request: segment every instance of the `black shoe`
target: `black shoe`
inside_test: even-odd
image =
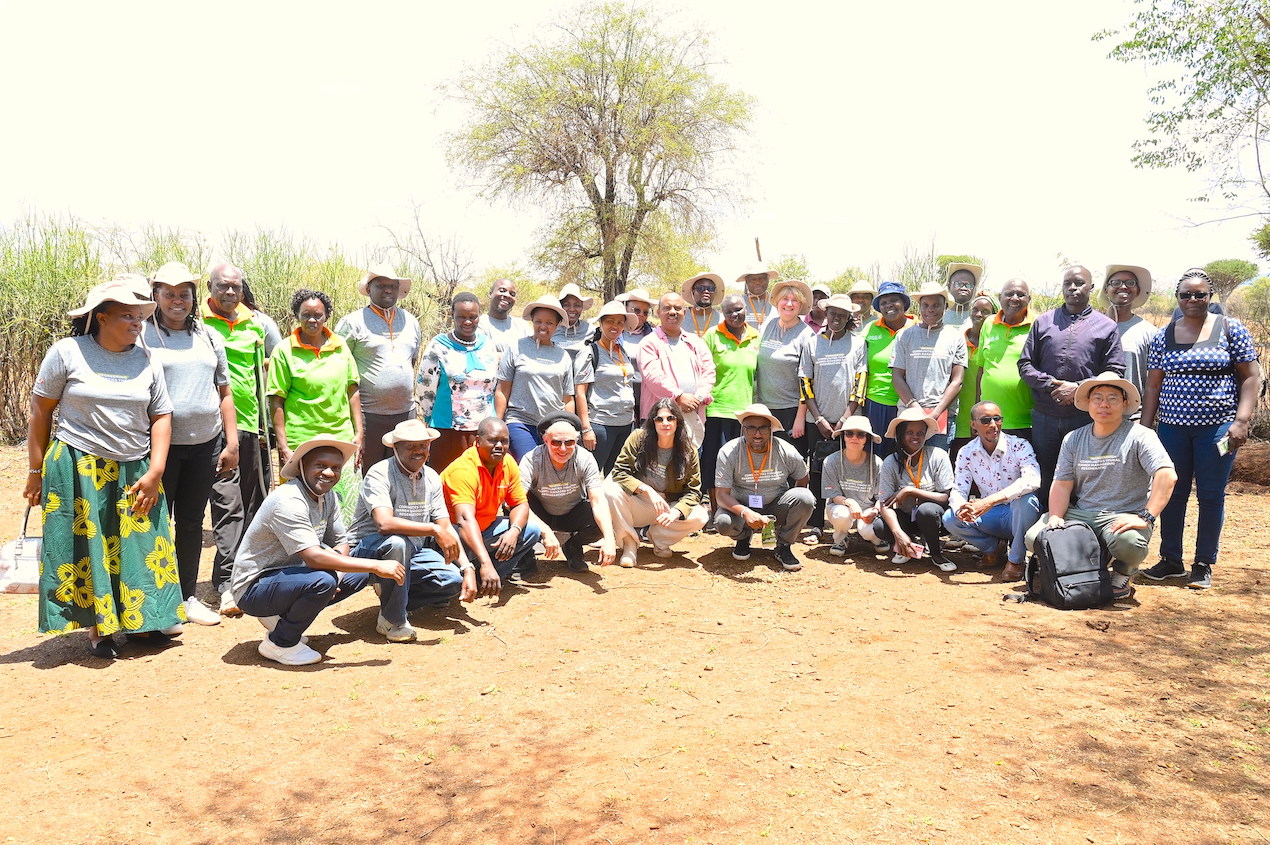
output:
[[[1192,567],[1189,577],[1187,586],[1192,589],[1207,589],[1211,587],[1211,564],[1197,562]]]
[[[539,568],[536,556],[529,554],[524,557],[521,562],[515,568],[515,572],[524,575],[537,573]]]
[[[111,660],[118,656],[118,649],[112,638],[108,637],[104,637],[95,643],[90,643],[90,653],[95,657]]]
[[[802,564],[794,554],[791,547],[786,544],[778,544],[775,549],[774,555],[785,571],[798,571],[802,569]]]
[[[1150,568],[1140,571],[1145,578],[1157,581],[1172,578],[1187,577],[1187,571],[1183,562],[1161,558],[1159,562]]]
[[[736,541],[732,555],[735,560],[742,561],[748,560],[751,555],[750,537],[745,537]]]

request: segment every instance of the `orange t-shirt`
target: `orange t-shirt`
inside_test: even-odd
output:
[[[478,524],[482,531],[489,527],[498,515],[500,507],[505,503],[509,509],[527,501],[521,480],[518,466],[510,454],[505,455],[501,465],[492,475],[482,463],[477,449],[474,445],[443,470],[440,476],[449,517],[452,522],[457,522],[456,505],[461,503],[474,505]]]

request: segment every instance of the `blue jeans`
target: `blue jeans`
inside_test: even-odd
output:
[[[998,540],[1006,540],[1010,542],[1008,562],[1021,565],[1026,559],[1025,534],[1039,519],[1040,509],[1036,494],[1028,494],[1008,503],[1002,503],[992,507],[973,523],[966,523],[957,518],[951,509],[945,512],[943,522],[949,533],[969,542],[984,554],[992,553]]]
[[[1048,511],[1049,490],[1054,476],[1063,438],[1069,433],[1083,426],[1091,424],[1092,420],[1087,413],[1077,412],[1074,416],[1062,417],[1048,415],[1034,408],[1032,414],[1032,442],[1039,466],[1042,483],[1037,495],[1043,511]]]
[[[592,423],[592,428],[596,441],[596,447],[593,454],[602,475],[607,475],[613,468],[620,452],[633,428],[633,423],[610,426]]]
[[[363,538],[352,552],[352,557],[394,560],[402,564],[406,571],[406,581],[400,586],[393,579],[374,576],[380,587],[380,614],[395,626],[407,622],[407,612],[423,607],[444,607],[461,594],[462,576],[457,567],[446,562],[439,551],[429,545],[416,550],[411,538],[398,535],[371,534]]]
[[[883,404],[868,399],[865,410],[874,433],[882,437],[882,442],[873,446],[873,452],[880,458],[884,459],[896,449],[895,439],[886,436],[886,430],[890,423],[898,414],[898,406]]]
[[[1234,464],[1235,451],[1221,457],[1215,444],[1227,434],[1231,423],[1197,426],[1186,426],[1160,422],[1158,426],[1158,436],[1173,461],[1178,478],[1170,499],[1160,516],[1160,556],[1167,560],[1181,562],[1183,558],[1182,540],[1188,500],[1193,480],[1198,502],[1198,524],[1194,559],[1196,563],[1216,564],[1221,530],[1224,520],[1225,489]]]
[[[499,539],[510,527],[511,523],[507,517],[499,516],[481,533],[489,558],[501,579],[506,580],[514,570],[521,566],[526,557],[532,558],[534,545],[541,541],[541,531],[529,522],[521,533],[512,555],[506,560],[498,560],[494,553],[494,547]],[[471,549],[467,548],[468,557],[476,564],[476,558]],[[480,565],[475,568],[478,586],[480,582]]]
[[[523,456],[537,446],[542,444],[542,440],[535,427],[522,422],[508,422],[509,438],[509,449],[514,460],[519,462]]]
[[[237,604],[244,613],[257,617],[279,616],[279,621],[269,637],[277,646],[287,648],[298,644],[302,635],[325,607],[343,600],[367,586],[372,576],[368,573],[343,573],[315,569],[300,565],[264,572],[244,590]]]

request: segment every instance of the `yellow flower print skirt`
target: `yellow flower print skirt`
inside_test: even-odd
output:
[[[149,466],[149,458],[125,463],[86,454],[54,439],[46,453],[43,470],[43,537],[39,602],[39,630],[58,633],[96,625],[103,636],[122,631],[142,632],[162,629],[185,620],[166,503],[163,495],[145,517],[132,513],[127,489],[144,475]]]

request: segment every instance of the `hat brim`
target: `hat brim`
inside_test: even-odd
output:
[[[769,269],[757,268],[752,268],[739,275],[736,280],[737,283],[744,283],[747,276],[752,275],[760,275],[765,273],[768,277],[769,282],[774,281],[779,275],[778,271]]]
[[[1082,382],[1078,387],[1073,400],[1075,407],[1080,410],[1089,413],[1089,396],[1092,390],[1100,386],[1114,386],[1124,391],[1126,395],[1126,417],[1138,411],[1141,406],[1141,394],[1135,385],[1127,379],[1119,378],[1105,378],[1095,377]]]
[[[753,411],[741,411],[734,414],[741,423],[746,419],[752,417],[758,417],[768,420],[771,424],[773,432],[784,431],[784,427],[778,418],[770,414],[765,414]]]
[[[769,300],[773,304],[779,300],[782,289],[789,288],[799,291],[803,298],[799,313],[804,316],[810,312],[813,298],[811,287],[802,282],[795,280],[785,280],[777,283],[770,288],[768,295]]]
[[[925,422],[927,429],[927,438],[938,432],[938,424],[936,420],[923,412],[919,419],[914,412],[905,411],[896,416],[887,426],[886,437],[890,439],[897,439],[897,433],[900,425],[911,422]]]
[[[350,442],[328,437],[316,437],[298,445],[289,459],[280,469],[280,477],[287,479],[297,478],[302,458],[315,449],[327,447],[336,448],[344,455],[345,464],[357,453],[357,446]]]
[[[1133,273],[1138,281],[1139,291],[1132,304],[1136,308],[1145,305],[1151,295],[1153,284],[1153,280],[1149,271],[1145,268],[1133,265],[1117,265],[1113,264],[1106,267],[1102,286],[1099,292],[1100,300],[1104,306],[1110,306],[1110,302],[1107,296],[1106,280],[1116,273],[1123,271],[1128,271]]]
[[[533,311],[540,308],[551,310],[559,316],[561,322],[567,320],[567,314],[562,307],[548,302],[540,301],[528,303],[522,311],[522,317],[526,320],[531,320]]]
[[[79,308],[68,310],[67,315],[73,318],[78,318],[89,314],[94,310],[105,303],[112,302],[132,307],[140,307],[144,312],[143,318],[148,319],[155,311],[158,305],[153,300],[143,299],[135,295],[125,299],[115,295],[105,295],[103,296],[92,296]]]
[[[381,438],[381,443],[387,447],[393,447],[396,443],[405,442],[430,442],[440,437],[440,432],[424,424],[421,433],[425,436],[419,437],[395,437],[395,428],[384,434]]]
[[[681,286],[681,294],[690,304],[694,304],[693,288],[698,281],[707,280],[714,282],[716,289],[716,294],[726,286],[721,277],[712,273],[707,273],[695,276],[685,281]]]
[[[849,426],[834,431],[833,437],[841,438],[845,441],[845,433],[849,431],[855,431],[863,433],[876,444],[882,443],[882,437],[872,432],[871,430],[856,426]]]
[[[403,298],[408,295],[413,283],[411,279],[405,278],[400,278],[379,273],[373,274],[367,273],[359,283],[358,290],[360,295],[365,296],[369,296],[369,284],[376,279],[383,278],[399,282],[398,297]]]
[[[881,297],[894,295],[902,297],[904,301],[904,310],[907,311],[911,308],[912,300],[907,292],[893,291],[889,291],[884,293],[878,293],[874,298],[872,302],[872,310],[879,312],[881,311],[879,304]]]

